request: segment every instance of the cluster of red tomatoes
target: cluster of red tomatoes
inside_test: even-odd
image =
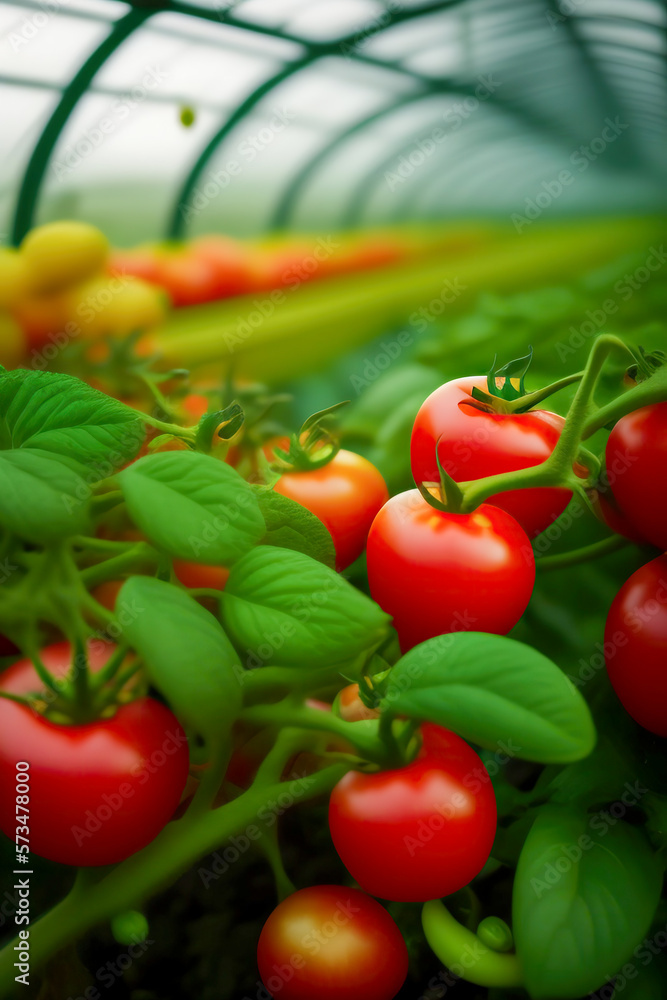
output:
[[[334,846],[352,877],[368,895],[354,895],[358,917],[337,930],[336,913],[350,891],[326,885],[301,891],[281,904],[267,921],[259,943],[258,960],[263,982],[287,1000],[299,1000],[316,994],[390,1000],[403,982],[408,964],[404,941],[386,913],[371,897],[394,901],[425,901],[446,896],[466,886],[488,861],[496,830],[496,802],[490,778],[477,754],[459,736],[429,723],[420,727],[421,749],[408,765],[375,773],[349,772],[331,792],[328,822]],[[403,652],[428,638],[462,629],[506,633],[524,612],[533,588],[535,567],[530,540],[560,514],[569,500],[568,491],[544,489],[504,493],[470,514],[456,514],[431,506],[417,488],[387,500],[371,466],[357,456],[342,453],[318,473],[321,480],[355,477],[350,492],[358,511],[351,519],[348,505],[333,504],[326,520],[306,486],[313,473],[296,473],[288,478],[302,485],[289,494],[326,521],[340,557],[343,528],[356,524],[357,540],[353,552],[358,553],[367,532],[368,577],[372,596],[393,618]],[[436,456],[452,477],[462,481],[538,464],[550,456],[564,420],[546,410],[511,416],[477,403],[470,390],[486,385],[484,378],[468,378],[445,384],[424,402],[415,422],[410,453],[415,481],[436,484],[440,478]],[[355,722],[376,714],[360,700],[356,686],[342,690],[333,708],[344,718]],[[355,936],[354,962],[349,962],[348,937]],[[307,947],[314,938],[320,941],[314,953]]]
[[[535,466],[551,456],[563,427],[564,418],[542,409],[513,414],[473,395],[488,384],[482,376],[450,381],[431,394],[418,412],[410,442],[413,478],[421,487],[390,498],[380,472],[364,457],[339,449],[326,464],[284,469],[273,489],[306,508],[326,526],[334,543],[337,570],[347,569],[366,549],[370,594],[392,618],[403,652],[432,637],[461,630],[506,634],[518,622],[530,599],[536,573],[531,541],[562,513],[572,494],[566,489],[538,487],[499,493],[470,513],[448,511],[441,471],[457,483]],[[478,875],[490,856],[496,829],[496,802],[490,778],[474,750],[460,737],[431,723],[420,727],[416,753],[405,765],[378,771],[351,771],[334,787],[329,804],[329,828],[336,852],[362,891],[335,886],[312,887],[290,895],[269,917],[259,940],[258,964],[265,987],[286,1000],[338,997],[391,1000],[407,973],[407,949],[395,922],[376,898],[399,902],[423,902],[456,893]],[[192,795],[187,739],[176,717],[158,701],[130,688],[115,710],[83,724],[60,725],[57,715],[58,691],[47,689],[31,660],[20,660],[2,673],[2,690],[17,697],[36,692],[56,710],[41,716],[17,701],[0,698],[0,725],[4,734],[0,772],[0,827],[12,836],[16,825],[12,792],[16,763],[30,746],[31,851],[67,864],[102,865],[121,861],[149,843]],[[618,594],[608,618],[605,648],[610,679],[631,716],[652,732],[667,736],[667,673],[663,662],[667,641],[667,556],[659,556],[632,576]],[[665,550],[667,402],[637,410],[617,423],[606,446],[608,471],[623,457],[623,472],[614,476],[612,508],[623,530]],[[246,789],[272,741],[269,731],[239,732],[225,779]],[[176,562],[174,572],[186,587],[223,589],[227,570]],[[378,715],[360,699],[356,685],[341,690],[332,710],[352,724]],[[41,660],[56,681],[71,677],[72,650],[67,642],[42,649]],[[105,667],[118,652],[110,643],[94,641],[87,653],[91,672],[103,684]],[[183,408],[195,420],[208,408],[207,396],[190,395]],[[264,445],[269,462],[284,443],[276,439]]]
[[[641,726],[663,738],[667,735],[667,555],[662,554],[637,570],[626,582],[617,595],[609,612],[605,629],[604,650],[608,675],[616,692],[627,711]],[[606,450],[607,477],[614,493],[607,498],[614,520],[609,521],[617,531],[635,541],[644,541],[665,552],[667,548],[667,402],[639,408],[624,417],[615,425],[609,437]]]
[[[165,289],[174,307],[197,305],[239,295],[296,287],[307,281],[378,267],[400,261],[411,251],[406,242],[385,235],[348,237],[341,235],[327,241],[304,236],[300,237],[286,236],[255,244],[220,235],[198,237],[183,243],[154,243],[112,252],[109,265],[112,271],[132,275]]]

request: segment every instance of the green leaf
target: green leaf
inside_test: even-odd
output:
[[[627,962],[649,928],[659,900],[662,884],[662,866],[639,830],[605,813],[590,815],[582,810],[553,807],[543,810],[531,829],[519,859],[514,885],[513,906],[513,927],[517,951],[524,970],[527,989],[534,1000],[571,1000],[598,989]]]
[[[409,651],[392,669],[383,706],[385,710],[435,722],[455,731],[467,739],[489,749],[497,749],[499,742],[508,743],[514,756],[543,763],[566,763],[585,757],[594,748],[595,728],[586,702],[571,682],[551,660],[529,647],[506,637],[474,632],[458,632],[430,639]]]
[[[267,532],[264,543],[300,552],[323,563],[331,568],[335,568],[335,549],[331,535],[322,522],[306,508],[297,502],[272,491],[261,490],[257,495],[259,506],[266,524]]]
[[[258,543],[265,534],[265,524],[253,489],[231,466],[213,457],[193,452],[166,452],[144,457],[121,472],[118,478],[130,514],[134,522],[153,544],[174,557],[209,565],[230,565],[250,548]]]
[[[91,492],[88,484],[72,469],[47,453],[37,449],[0,451],[0,525],[27,541],[38,544],[48,544],[75,534],[87,533],[90,529],[89,502]]]
[[[242,558],[232,570],[221,599],[222,620],[228,634],[250,666],[266,664],[312,667],[332,665],[351,659],[379,644],[386,633],[390,619],[377,605],[330,568],[299,552],[270,546],[259,546]]]
[[[240,680],[242,676],[236,653],[216,618],[202,607],[181,588],[150,577],[136,576],[128,579],[121,589],[118,605],[130,621],[124,627],[124,637],[142,658],[152,682],[168,700],[178,717],[208,740],[215,742],[227,733],[240,710],[242,698]]]
[[[137,454],[145,435],[144,423],[125,405],[74,377],[48,372],[16,370],[0,373],[0,449],[38,449],[60,459],[77,471],[85,470],[87,482],[104,479]]]

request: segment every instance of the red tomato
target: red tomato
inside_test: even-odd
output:
[[[456,734],[427,723],[422,727],[423,745],[415,760],[400,769],[374,773],[350,772],[335,786],[330,798],[329,825],[335,848],[352,877],[370,894],[389,900],[421,902],[446,896],[464,887],[481,871],[490,854],[496,830],[496,802],[490,778],[477,754]]]
[[[160,284],[158,254],[154,245],[147,245],[124,249],[117,248],[112,250],[107,269],[108,273],[121,275],[128,274],[142,279],[153,284]]]
[[[169,293],[175,307],[194,305],[217,300],[252,290],[253,285],[249,278],[250,260],[248,251],[235,241],[221,236],[212,236],[199,239],[187,244],[166,245],[158,250],[158,272],[159,282]]]
[[[189,588],[198,589],[203,588],[223,590],[229,577],[229,570],[224,567],[201,564],[175,559],[173,563],[174,574],[183,585]]]
[[[117,580],[115,581],[107,581],[99,585],[91,592],[94,599],[109,611],[113,611],[115,607],[116,602],[119,592],[125,580]]]
[[[591,495],[593,511],[600,522],[604,524],[614,532],[623,536],[639,545],[646,544],[646,540],[640,536],[639,532],[635,530],[620,509],[617,502],[610,489],[603,490],[597,488]]]
[[[217,278],[217,299],[249,293],[256,288],[258,266],[255,259],[255,254],[246,246],[233,238],[221,235],[202,236],[192,241],[191,246],[192,253],[199,259],[209,262],[213,265]]]
[[[626,582],[616,596],[608,614],[605,630],[605,656],[608,675],[617,695],[630,715],[643,727],[660,736],[667,737],[667,555],[661,555],[636,571]]]
[[[336,552],[336,569],[341,570],[353,563],[363,551],[373,518],[388,499],[387,487],[380,473],[368,460],[350,451],[341,450],[327,465],[313,471],[289,472],[282,476],[274,488],[276,492],[299,503],[320,519],[331,534]]]
[[[167,250],[162,249],[158,258],[159,283],[167,290],[175,307],[189,306],[212,301],[219,297],[217,270],[213,262],[194,255],[189,246],[185,246]]]
[[[505,634],[518,622],[530,599],[535,579],[535,561],[528,538],[517,522],[507,512],[485,503],[470,514],[454,514],[433,509],[416,489],[392,497],[375,518],[368,537],[367,552],[368,577],[372,598],[393,618],[403,652],[439,634],[468,630]]]
[[[474,386],[487,392],[486,377],[478,376],[453,380],[439,387],[425,401],[417,414],[411,438],[411,465],[416,483],[438,482],[439,476],[436,460],[436,440],[441,466],[455,481],[464,482],[534,466],[547,459],[555,447],[564,423],[563,417],[545,410],[535,410],[520,414],[499,414],[473,399],[471,393]],[[540,533],[564,510],[572,495],[568,489],[536,488],[507,491],[491,497],[486,501],[506,511],[516,519],[531,539]]]
[[[285,899],[273,912],[264,925],[258,944],[257,960],[262,981],[273,996],[285,1000],[392,1000],[404,982],[408,967],[408,952],[400,931],[387,911],[376,901],[355,889],[332,885],[321,885],[300,890]]]
[[[59,725],[19,704],[0,698],[0,828],[13,839],[15,834],[16,762],[25,761],[29,764],[30,851],[55,862],[83,866],[98,866],[119,862],[148,844],[170,819],[178,804],[187,779],[189,759],[186,736],[174,715],[159,702],[145,697],[119,707],[114,716],[81,725]],[[23,660],[9,668],[0,679],[2,690],[22,694],[43,689],[30,661]],[[58,678],[66,675],[70,665],[70,646],[60,642],[42,651],[44,663]],[[100,642],[91,642],[89,651],[92,670],[100,669],[114,647]]]
[[[664,514],[667,509],[667,401],[643,407],[627,415],[617,422],[609,437],[606,450],[606,472],[620,508],[634,530],[649,542],[663,551],[667,550],[667,519]]]
[[[181,402],[181,407],[187,416],[193,423],[197,423],[209,410],[210,401],[207,396],[199,393],[189,393]]]

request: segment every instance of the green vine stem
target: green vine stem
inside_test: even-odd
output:
[[[488,947],[478,936],[455,919],[439,899],[425,903],[422,912],[422,924],[427,942],[440,961],[457,975],[478,986],[503,988],[520,987],[523,983],[523,974],[516,954],[499,952]]]
[[[582,482],[573,471],[582,440],[590,424],[595,421],[595,417],[591,418],[594,392],[605,361],[612,353],[619,352],[634,360],[634,354],[620,339],[612,335],[601,335],[594,343],[559,439],[551,455],[541,464],[509,473],[504,473],[479,480],[460,484],[463,495],[461,511],[465,513],[472,511],[491,495],[509,490],[531,487],[561,487],[573,490],[581,490]],[[663,380],[662,396],[667,399],[667,385]],[[637,391],[633,389],[620,399]],[[607,408],[601,408],[597,416]],[[628,411],[635,407],[630,405]]]
[[[561,569],[580,564],[618,551],[632,544],[629,540],[619,535],[615,535],[570,551],[536,559],[536,566],[542,573]]]
[[[292,727],[309,730],[317,730],[341,737],[344,741],[354,747],[359,754],[366,759],[381,764],[387,763],[387,751],[385,745],[378,737],[379,725],[378,720],[363,720],[352,723],[343,720],[329,712],[312,709],[295,704],[293,699],[289,698],[277,704],[255,706],[243,709],[240,719],[263,726]]]
[[[297,799],[294,790],[294,780],[261,787],[256,784],[232,802],[197,817],[188,813],[180,820],[170,823],[150,845],[117,866],[97,883],[79,882],[64,900],[30,926],[31,967],[36,970],[55,953],[80,937],[92,927],[130,909],[140,909],[149,897],[168,886],[200,858],[215,850],[230,837],[240,834],[248,825],[259,822],[258,815],[280,796],[286,793],[301,802],[328,792],[348,770],[347,765],[337,764],[315,773],[299,786]],[[11,996],[14,986],[15,939],[0,950],[0,996]]]
[[[155,569],[158,562],[158,553],[152,546],[144,542],[133,543],[130,549],[81,571],[80,577],[86,588],[90,590],[105,582],[117,580],[145,568]]]
[[[637,384],[618,397],[599,409],[588,419],[583,430],[582,439],[586,439],[602,428],[615,423],[624,416],[633,411],[642,407],[667,400],[667,364],[656,370],[646,381]]]

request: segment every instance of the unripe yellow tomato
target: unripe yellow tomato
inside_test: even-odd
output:
[[[14,305],[25,293],[26,282],[25,263],[22,257],[15,248],[0,247],[0,308],[8,308]]]
[[[25,264],[29,291],[38,294],[50,293],[82,282],[101,270],[109,254],[109,244],[103,233],[90,224],[74,221],[62,221],[46,224],[30,231],[21,243],[20,252]]]
[[[25,338],[22,329],[13,317],[7,313],[0,311],[0,364],[7,368],[14,368],[20,365],[25,358],[27,347]]]
[[[94,337],[106,335],[126,335],[134,331],[151,329],[163,322],[167,312],[168,300],[163,290],[136,277],[101,275],[78,287],[72,294],[71,303],[72,317],[83,331]]]

